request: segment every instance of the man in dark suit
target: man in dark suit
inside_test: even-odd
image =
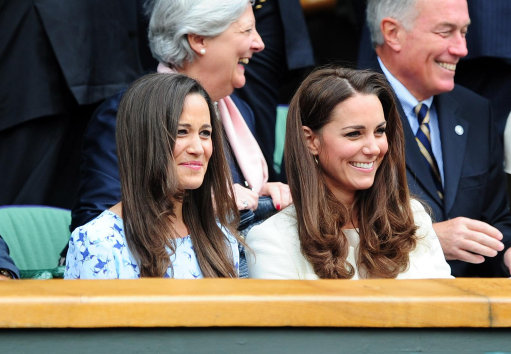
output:
[[[505,191],[505,180],[502,168],[502,150],[492,118],[489,102],[480,96],[454,83],[454,75],[457,62],[467,54],[465,35],[470,22],[466,0],[368,0],[367,19],[374,48],[378,57],[376,68],[385,74],[397,95],[406,141],[406,161],[408,182],[411,192],[427,203],[431,208],[435,229],[454,276],[508,276],[511,265],[511,219]]]
[[[511,31],[511,2],[507,0],[472,0],[467,3],[471,20],[470,28],[466,37],[467,41],[468,55],[460,60],[456,68],[455,82],[466,87],[488,99],[492,105],[493,118],[499,134],[503,134],[505,124],[511,108],[511,84],[511,36],[508,35]],[[370,34],[367,27],[363,27],[359,48],[358,59],[358,67],[369,67],[375,59],[375,54],[371,46]]]
[[[117,92],[141,74],[137,36],[137,0],[68,0],[17,0],[0,2],[0,21],[2,25],[0,67],[0,183],[0,204],[44,204],[70,208],[77,192],[81,138],[90,115],[99,102]]]
[[[13,261],[9,255],[9,249],[7,245],[0,235],[0,280],[12,279],[19,278],[19,272]]]

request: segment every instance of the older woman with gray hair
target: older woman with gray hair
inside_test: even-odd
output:
[[[232,152],[230,164],[236,202],[243,222],[245,213],[250,221],[266,197],[265,205],[270,204],[272,211],[284,208],[292,202],[288,186],[279,182],[268,182],[268,169],[263,155],[249,127],[254,118],[248,105],[236,97],[230,95],[234,89],[245,85],[244,67],[248,65],[253,54],[264,49],[264,44],[256,29],[252,6],[250,0],[156,0],[150,4],[149,44],[153,55],[159,62],[157,72],[162,73],[182,73],[199,81],[215,103]],[[84,224],[115,204],[120,200],[120,186],[115,141],[116,113],[123,91],[102,104],[91,119],[84,139],[81,170],[81,179],[78,200],[72,211],[71,230]]]

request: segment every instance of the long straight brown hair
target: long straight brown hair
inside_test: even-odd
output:
[[[285,161],[288,180],[297,215],[298,231],[302,252],[320,278],[351,278],[354,274],[353,266],[347,262],[349,244],[341,228],[349,222],[350,215],[357,215],[360,239],[358,254],[358,266],[370,277],[394,278],[408,267],[409,252],[416,247],[415,225],[410,205],[410,198],[406,179],[403,130],[391,88],[380,73],[331,67],[316,70],[307,77],[296,92],[290,104],[287,120],[285,147]],[[321,134],[321,130],[331,119],[334,107],[357,93],[376,95],[381,102],[387,124],[386,131],[389,149],[376,173],[374,184],[370,189],[357,191],[353,206],[345,206],[335,198],[324,182],[320,165],[315,163],[314,157],[307,147],[302,126],[306,126],[316,133]]]
[[[238,221],[238,213],[233,193],[230,172],[225,158],[222,141],[222,127],[216,116],[215,109],[207,93],[197,81],[180,74],[149,74],[135,81],[123,96],[118,110],[116,138],[120,172],[122,212],[127,243],[139,266],[142,277],[162,277],[171,265],[168,249],[175,253],[175,240],[178,236],[168,217],[174,216],[174,201],[182,199],[184,224],[188,227],[200,268],[205,277],[237,277],[231,250],[222,227],[236,237],[236,230],[232,225]],[[199,94],[207,101],[212,129],[212,140],[213,150],[202,185],[196,190],[180,190],[178,186],[178,176],[172,161],[179,120],[182,113],[185,99],[189,94]]]

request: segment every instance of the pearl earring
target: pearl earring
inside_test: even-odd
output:
[[[206,51],[206,49],[205,48],[201,48],[200,50],[200,54],[203,55],[205,55]]]

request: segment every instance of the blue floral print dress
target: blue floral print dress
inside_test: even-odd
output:
[[[109,210],[106,210],[88,223],[74,230],[70,239],[64,278],[69,279],[131,279],[140,277],[140,269],[127,245],[121,217]],[[180,279],[194,279],[203,277],[196,256],[190,235],[176,240],[176,250],[174,254],[170,255],[172,266],[168,268],[165,277]],[[237,240],[224,229],[233,254],[233,259],[236,271],[239,272],[239,254]]]

